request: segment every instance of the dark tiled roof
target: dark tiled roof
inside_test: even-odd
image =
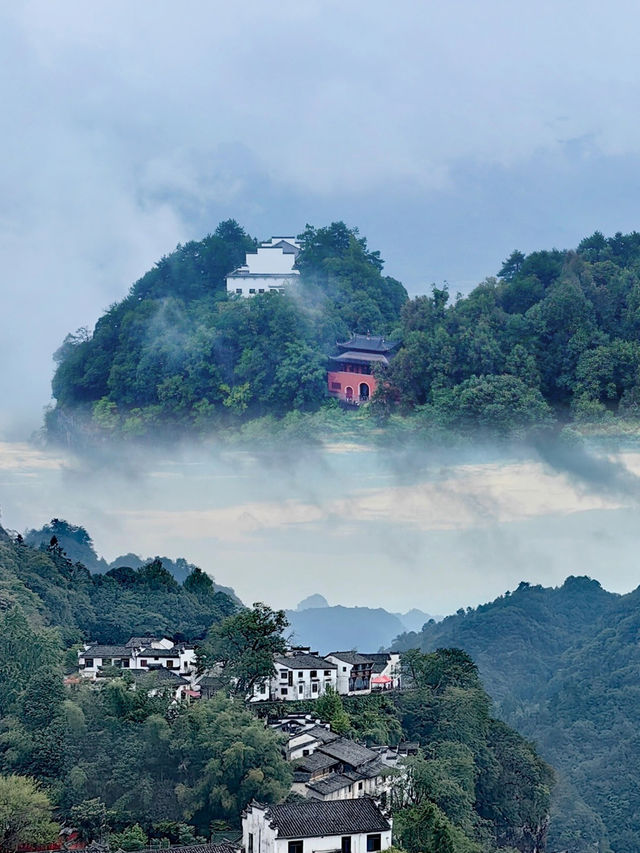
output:
[[[324,779],[308,784],[308,788],[320,794],[320,795],[325,796],[352,785],[353,781],[349,776],[337,773],[334,773]]]
[[[372,662],[371,658],[362,655],[353,651],[344,651],[342,652],[332,652],[327,657],[335,657],[346,663],[353,664],[371,664]]]
[[[158,682],[170,683],[176,687],[180,684],[189,684],[188,680],[184,678],[177,673],[163,666],[159,666],[144,670],[129,670],[136,680],[141,680],[148,678]]]
[[[389,823],[371,798],[361,798],[348,800],[328,801],[310,799],[306,801],[279,805],[269,806],[266,815],[277,829],[278,837],[291,839],[389,831],[390,827]]]
[[[355,334],[347,341],[342,343],[338,342],[338,347],[345,349],[359,350],[382,353],[389,352],[398,346],[398,342],[387,341],[381,336],[372,336]]]
[[[336,740],[340,737],[333,732],[319,725],[316,725],[311,728],[299,733],[299,735],[309,735],[323,743],[328,743]]]
[[[99,658],[121,657],[129,658],[132,650],[124,646],[95,645],[80,653],[80,657]]]
[[[387,653],[378,653],[368,654],[367,652],[366,657],[373,662],[373,673],[381,673],[385,669],[388,664],[390,660],[390,655]]]
[[[373,362],[378,362],[384,364],[389,364],[389,360],[385,354],[379,353],[369,353],[350,351],[346,351],[336,356],[330,356],[331,361],[355,363],[359,364],[363,363],[367,364]]]
[[[308,654],[302,654],[289,657],[285,656],[279,656],[275,658],[275,663],[293,669],[299,669],[324,670],[337,669],[336,665],[327,661],[320,657]]]
[[[374,760],[377,758],[376,753],[366,747],[345,738],[340,739],[331,743],[324,744],[320,749],[326,755],[357,768]]]
[[[126,646],[132,648],[141,648],[149,645],[154,642],[158,642],[161,638],[156,637],[152,636],[147,636],[143,637],[132,637],[127,641]]]
[[[326,770],[337,765],[341,759],[329,755],[324,752],[325,747],[323,745],[322,750],[324,751],[317,750],[309,755],[296,760],[295,765],[295,769],[299,771],[304,771],[312,773],[319,771]]]
[[[180,652],[178,648],[174,647],[169,649],[144,648],[139,651],[139,656],[147,658],[150,657],[179,657]]]

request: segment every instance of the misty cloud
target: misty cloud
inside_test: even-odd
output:
[[[19,437],[37,425],[50,392],[51,356],[68,331],[94,323],[98,315],[177,242],[200,237],[231,215],[260,237],[341,218],[360,227],[387,260],[387,269],[415,293],[447,278],[453,291],[464,290],[494,271],[510,250],[573,245],[591,230],[630,230],[637,226],[637,186],[640,173],[640,130],[635,119],[637,5],[619,0],[611,5],[543,2],[529,8],[502,0],[484,3],[402,4],[391,13],[382,0],[346,5],[335,2],[214,4],[126,3],[120,0],[98,7],[71,1],[62,7],[36,0],[0,9],[0,44],[8,71],[0,82],[4,125],[0,141],[3,166],[0,248],[4,260],[0,328],[1,394],[0,431]]]

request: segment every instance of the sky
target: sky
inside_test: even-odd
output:
[[[437,612],[485,600],[524,579],[552,583],[585,569],[620,591],[635,587],[636,476],[621,465],[633,488],[606,489],[596,473],[586,489],[574,471],[533,454],[519,466],[511,460],[447,461],[436,478],[429,462],[418,481],[376,454],[328,451],[305,469],[292,462],[184,459],[147,461],[135,478],[117,468],[86,471],[76,463],[43,453],[35,464],[28,441],[49,402],[53,354],[68,332],[94,324],[106,307],[124,296],[132,283],[180,242],[204,237],[223,219],[235,218],[259,240],[341,220],[359,229],[413,295],[447,281],[452,292],[465,292],[496,271],[513,249],[570,248],[597,229],[609,234],[639,227],[640,137],[637,47],[640,7],[636,2],[461,0],[412,2],[372,0],[245,0],[241,3],[110,0],[105,3],[0,0],[0,42],[5,72],[0,77],[0,442],[0,498],[6,524],[17,529],[39,525],[55,514],[87,526],[107,558],[121,551],[188,557],[251,599],[255,594],[282,606],[318,591],[334,602],[420,606]],[[372,578],[397,574],[404,583],[372,586]]]
[[[598,228],[608,234],[636,229],[640,158],[636,36],[640,23],[637,3],[558,0],[526,4],[505,0],[451,0],[447,3],[320,0],[228,3],[112,0],[108,3],[0,2],[0,44],[6,70],[1,79],[0,292],[0,433],[15,439],[36,428],[50,396],[51,356],[69,331],[88,326],[161,256],[188,239],[200,238],[231,216],[260,238],[341,220],[358,227],[387,262],[386,271],[403,281],[412,295],[447,280],[453,293],[464,292],[496,270],[512,249],[568,248]]]
[[[219,584],[233,587],[244,602],[264,601],[274,608],[291,608],[308,595],[321,593],[333,604],[378,607],[401,613],[414,607],[437,616],[486,602],[525,581],[555,587],[571,575],[590,575],[614,592],[627,592],[640,584],[637,568],[638,511],[640,504],[640,451],[621,452],[615,459],[583,450],[549,453],[530,448],[507,454],[501,449],[483,446],[447,451],[413,447],[393,448],[345,445],[250,452],[226,449],[177,447],[170,453],[148,450],[118,452],[94,461],[14,442],[0,442],[0,494],[9,497],[2,505],[1,525],[17,531],[40,527],[55,516],[87,528],[99,555],[110,561],[131,551],[143,558],[156,556],[184,557],[210,573]]]

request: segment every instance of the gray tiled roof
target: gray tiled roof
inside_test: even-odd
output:
[[[335,657],[346,663],[353,664],[372,664],[373,662],[370,658],[353,651],[335,651],[337,652],[332,652],[326,657]]]
[[[323,779],[308,784],[308,788],[323,796],[326,796],[337,791],[349,786],[353,785],[353,780],[348,776],[339,773],[335,773]]]
[[[338,344],[338,346],[347,349],[365,350],[367,352],[389,352],[399,345],[397,341],[387,341],[380,335],[353,335],[349,340]]]
[[[278,837],[291,839],[389,831],[390,825],[373,800],[366,798],[332,801],[325,801],[312,799],[301,802],[269,806],[266,815],[277,829]]]
[[[356,768],[377,758],[377,754],[366,747],[346,738],[342,738],[330,743],[326,743],[320,748],[323,753],[339,761],[350,765]]]
[[[324,751],[324,745],[321,752],[319,749],[309,755],[296,760],[295,765],[297,770],[312,773],[330,768],[337,765],[340,760],[333,756],[327,755]]]
[[[298,736],[302,734],[310,736],[323,743],[327,743],[335,741],[340,737],[330,730],[319,725],[316,725],[299,733]]]
[[[150,657],[179,657],[180,652],[178,648],[174,647],[169,649],[145,648],[139,651],[139,656],[147,658]]]
[[[385,669],[388,664],[391,656],[387,653],[378,653],[368,654],[364,655],[373,662],[373,673],[381,673]]]
[[[107,658],[118,657],[129,658],[131,655],[131,649],[120,645],[95,645],[80,653],[80,657],[88,658]]]
[[[326,670],[337,669],[336,665],[317,656],[308,654],[303,654],[288,657],[286,656],[277,656],[274,663],[293,669],[297,669]]]

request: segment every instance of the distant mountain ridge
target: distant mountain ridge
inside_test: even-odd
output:
[[[286,610],[293,642],[302,645],[309,645],[323,654],[338,649],[355,649],[359,651],[375,652],[390,645],[395,638],[418,625],[421,626],[433,617],[414,608],[406,614],[388,612],[384,608],[350,607],[339,605],[330,605],[324,597],[315,593],[301,601],[294,610]]]
[[[537,741],[543,756],[561,772],[549,837],[549,849],[581,853],[597,850],[624,853],[640,850],[640,789],[637,783],[640,745],[640,588],[623,596],[607,591],[596,581],[586,577],[569,577],[561,587],[545,588],[522,582],[517,589],[471,611],[450,616],[438,623],[426,624],[421,632],[404,634],[393,645],[398,651],[418,647],[427,652],[440,647],[459,647],[472,656],[501,716],[523,734]]]

